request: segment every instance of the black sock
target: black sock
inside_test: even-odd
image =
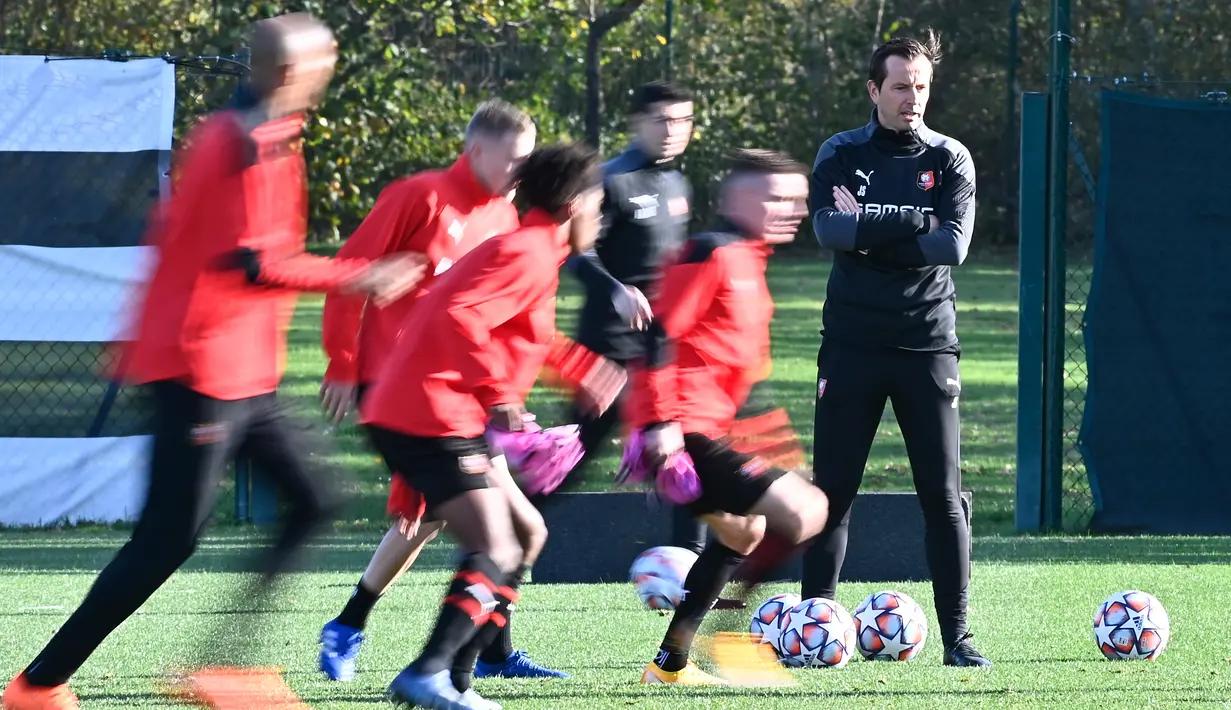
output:
[[[381,595],[368,589],[361,579],[341,613],[337,618],[338,623],[361,630],[365,628],[368,617]]]
[[[480,659],[485,663],[497,665],[505,663],[514,653],[511,634],[511,623],[506,623],[498,632],[490,643],[486,645],[480,655]]]
[[[455,658],[479,630],[486,625],[498,606],[498,599],[505,576],[487,554],[473,553],[464,558],[448,588],[437,622],[420,656],[410,665],[414,672],[425,675],[431,675],[451,668]]]
[[[479,659],[488,664],[502,664],[514,653],[511,637],[511,616],[515,606],[511,604],[506,613],[506,623],[499,627],[493,638],[484,640],[488,642],[483,646]],[[521,564],[509,578],[507,585],[514,592],[518,591],[523,580],[529,570],[527,566]],[[482,635],[488,635],[485,629]]]
[[[704,617],[717,600],[723,588],[744,557],[715,540],[707,545],[692,567],[684,583],[686,593],[675,611],[655,662],[665,672],[678,672],[686,666],[693,641]]]
[[[490,619],[455,657],[451,673],[453,684],[456,690],[463,692],[470,688],[476,660],[481,657],[487,663],[503,663],[512,653],[510,629],[511,629],[511,615],[514,610],[517,597],[517,591],[528,569],[524,564],[508,576],[506,587],[498,591],[497,598],[498,604]],[[507,653],[501,651],[505,642],[510,645]]]
[[[967,634],[967,620],[966,616],[967,598],[967,593],[965,589],[959,592],[948,594],[937,594],[934,600],[943,644],[946,649],[951,648]]]

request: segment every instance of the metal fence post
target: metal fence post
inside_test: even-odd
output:
[[[1066,289],[1067,171],[1068,163],[1070,56],[1071,45],[1069,0],[1052,0],[1051,4],[1048,199],[1046,318],[1046,364],[1044,370],[1045,405],[1044,474],[1043,508],[1045,529],[1060,530],[1063,524],[1063,500],[1065,357],[1067,337],[1066,312]]]
[[[1044,93],[1026,93],[1022,95],[1021,118],[1019,193],[1019,301],[1017,463],[1015,525],[1017,532],[1038,532],[1043,529],[1044,378],[1045,307],[1047,256],[1047,169],[1048,96]]]

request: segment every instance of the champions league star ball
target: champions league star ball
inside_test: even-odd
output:
[[[686,593],[682,585],[697,558],[692,551],[677,547],[661,546],[647,550],[639,555],[630,568],[630,580],[635,586],[639,599],[650,609],[661,611],[673,611]]]
[[[783,663],[788,666],[807,668],[843,668],[855,654],[856,634],[854,622],[848,611],[834,600],[813,598],[802,601],[784,613],[781,623],[778,650]]]
[[[1136,590],[1131,590],[1113,594],[1102,603],[1096,613],[1093,626],[1095,640],[1104,656],[1110,660],[1156,660],[1162,653],[1168,644],[1170,636],[1170,623],[1168,614],[1158,599],[1148,593]]]
[[[784,619],[787,612],[801,601],[800,596],[793,594],[780,594],[772,597],[763,602],[755,611],[750,622],[750,632],[759,642],[769,644],[781,657],[781,649],[779,643],[781,631],[781,623]]]
[[[917,656],[924,648],[928,632],[926,617],[921,607],[907,595],[896,591],[881,591],[870,595],[860,603],[855,612],[855,625],[859,652],[868,660],[907,661]]]

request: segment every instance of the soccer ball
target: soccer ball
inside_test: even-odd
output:
[[[800,596],[793,594],[779,594],[768,599],[757,608],[752,617],[750,624],[750,633],[761,642],[768,644],[781,656],[779,641],[781,631],[781,623],[785,618],[786,612],[796,605],[801,601]]]
[[[855,653],[856,639],[855,625],[848,611],[836,601],[818,598],[812,598],[800,602],[785,613],[780,626],[779,655],[785,665],[796,667],[818,667],[841,668],[847,664]]]
[[[1094,638],[1104,656],[1110,660],[1155,660],[1162,654],[1169,642],[1170,632],[1169,616],[1159,600],[1148,593],[1136,590],[1130,590],[1113,594],[1101,604],[1094,618]]]
[[[922,609],[912,598],[900,592],[889,590],[871,594],[858,605],[855,612],[855,625],[860,653],[869,660],[907,661],[917,656],[924,648],[927,636],[927,619]]]
[[[630,580],[635,586],[639,599],[650,609],[661,611],[673,611],[685,594],[683,583],[697,558],[696,554],[683,548],[664,546],[659,546],[647,550],[639,555],[630,568]]]

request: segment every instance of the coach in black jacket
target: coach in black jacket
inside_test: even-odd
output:
[[[940,44],[930,32],[926,42],[897,38],[876,49],[870,63],[868,89],[876,108],[868,125],[830,137],[820,149],[813,169],[810,199],[814,229],[822,246],[835,251],[823,312],[823,338],[819,353],[815,421],[815,481],[829,497],[831,518],[805,557],[803,597],[833,598],[846,548],[849,515],[886,402],[891,402],[903,436],[926,525],[925,541],[946,665],[974,666],[991,665],[972,645],[966,623],[970,538],[960,499],[959,430],[960,348],[955,328],[955,291],[950,270],[966,258],[975,216],[975,174],[969,153],[962,144],[922,124]]]

